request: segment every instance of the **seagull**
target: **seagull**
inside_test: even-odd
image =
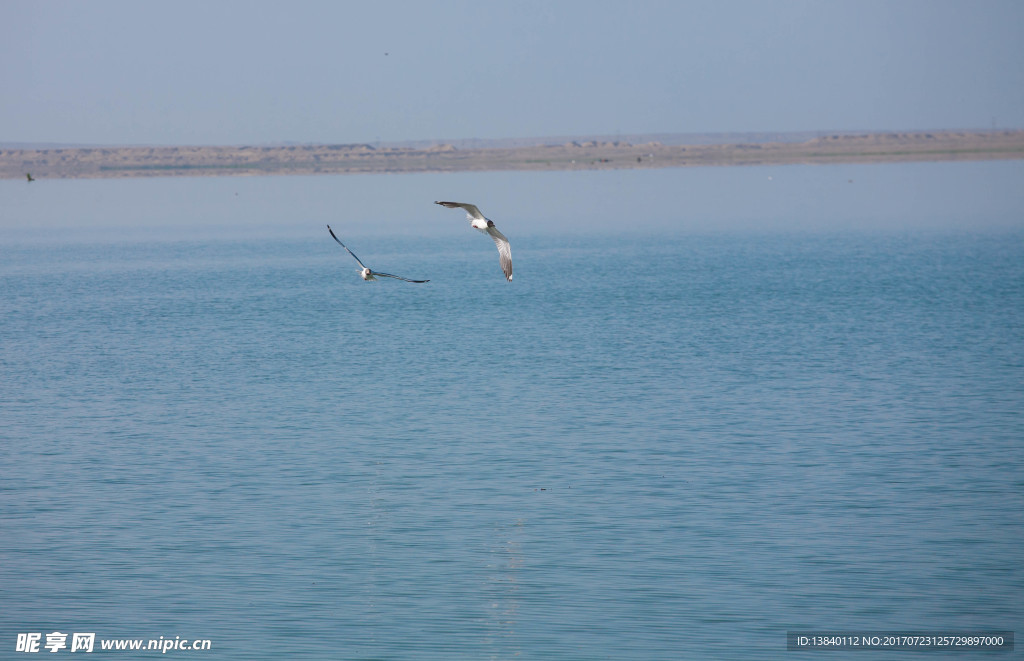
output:
[[[367,281],[376,280],[376,276],[388,277],[414,283],[422,283],[429,282],[429,280],[413,280],[390,274],[373,271],[364,265],[354,253],[343,243],[337,237],[328,224],[328,229],[332,237],[338,243],[357,261],[362,269],[360,273],[363,280]]]
[[[487,234],[493,239],[498,249],[500,265],[507,281],[511,282],[513,275],[510,244],[508,240],[496,227],[493,221],[486,218],[474,204],[443,201],[436,201],[436,204],[449,208],[463,208],[467,213],[467,217],[470,221],[471,227]]]
[[[28,182],[31,182],[35,181],[35,180],[30,173],[26,173],[26,177]]]

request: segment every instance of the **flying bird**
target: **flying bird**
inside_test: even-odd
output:
[[[493,221],[486,218],[474,204],[456,202],[436,201],[436,204],[449,208],[463,208],[467,213],[467,217],[470,221],[471,227],[487,234],[493,239],[498,249],[500,266],[507,280],[511,282],[513,275],[510,244],[508,240],[496,227]]]
[[[367,281],[376,280],[376,276],[393,278],[414,283],[422,283],[429,282],[429,280],[413,280],[390,274],[373,271],[364,265],[361,261],[334,233],[328,224],[328,229],[332,237],[338,243],[354,258],[362,269],[360,273],[363,280]]]

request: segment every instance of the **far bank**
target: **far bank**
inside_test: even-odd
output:
[[[205,176],[345,174],[492,171],[554,171],[716,166],[1002,160],[1024,159],[1024,130],[837,134],[827,135],[796,142],[783,140],[713,144],[665,144],[659,141],[636,143],[617,140],[570,140],[562,143],[512,147],[458,148],[446,143],[424,147],[375,147],[370,144],[265,146],[104,147],[0,150],[0,179],[50,179]]]

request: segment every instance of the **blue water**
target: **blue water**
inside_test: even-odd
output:
[[[6,249],[2,272],[3,530],[3,645],[13,650],[13,631],[94,631],[104,636],[211,638],[218,658],[763,658],[784,655],[787,629],[1017,629],[1023,622],[1024,244],[1019,235],[702,236],[670,241],[613,238],[519,241],[514,284],[503,283],[493,248],[482,236],[467,249],[400,240],[360,251],[374,267],[433,280],[427,285],[363,282],[326,234],[320,241],[28,245]]]
[[[453,237],[345,237],[370,267],[432,282],[360,281],[352,260],[321,229],[299,237],[137,241],[57,239],[7,242],[0,251],[0,659],[13,657],[18,632],[95,632],[98,638],[201,638],[213,641],[210,652],[168,652],[173,657],[232,659],[785,659],[787,630],[1024,630],[1024,234],[1004,220],[979,230],[711,232],[513,235],[514,283],[503,282],[492,242],[465,227],[459,213]]]

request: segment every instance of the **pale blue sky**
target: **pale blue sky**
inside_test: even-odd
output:
[[[0,141],[121,144],[255,144],[279,142],[353,142],[675,132],[858,130],[1024,127],[1024,3],[1017,0],[712,0],[707,2],[587,0],[488,2],[477,0],[341,2],[302,1],[0,1]]]

